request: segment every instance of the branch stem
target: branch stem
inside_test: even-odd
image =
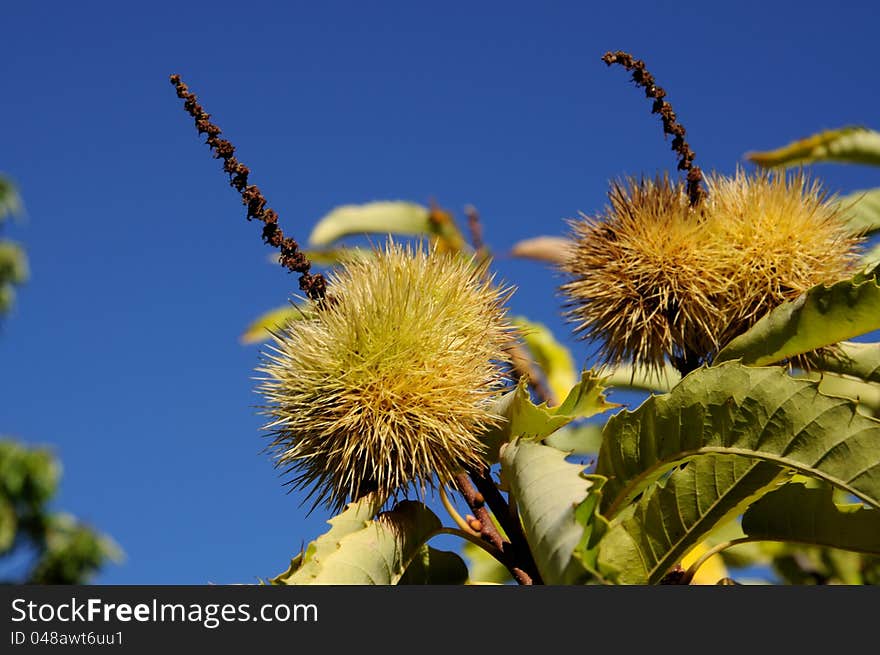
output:
[[[470,476],[476,487],[485,499],[509,540],[515,557],[530,574],[534,583],[541,584],[542,582],[532,555],[522,530],[514,503],[508,504],[497,487],[488,475],[488,468],[481,472],[471,471]]]
[[[669,102],[665,100],[666,92],[663,88],[657,85],[653,76],[647,69],[643,61],[624,51],[606,52],[602,59],[607,65],[618,64],[631,73],[633,82],[644,88],[646,97],[653,99],[652,112],[659,114],[662,120],[664,133],[673,136],[672,147],[679,159],[678,169],[686,172],[687,193],[691,207],[696,207],[707,194],[701,185],[703,178],[700,168],[694,165],[695,154],[685,139],[686,129],[678,122],[676,114]]]
[[[479,535],[475,536],[473,533],[458,529],[444,526],[437,530],[428,537],[428,541],[432,537],[439,534],[446,534],[456,536],[468,541],[479,547],[501,563],[504,564],[504,555],[500,550],[480,537]]]
[[[210,116],[198,102],[196,95],[190,91],[179,75],[172,74],[169,81],[175,86],[177,96],[184,101],[184,109],[194,119],[196,128],[199,134],[207,134],[206,144],[211,148],[214,157],[223,160],[223,169],[230,177],[229,183],[240,195],[243,203],[247,208],[247,220],[256,219],[263,223],[262,237],[264,242],[280,251],[279,262],[289,270],[300,274],[299,286],[313,301],[323,301],[326,291],[326,280],[320,273],[314,274],[310,273],[311,264],[301,250],[295,239],[285,236],[278,224],[278,214],[267,206],[267,202],[260,189],[254,184],[250,184],[248,178],[251,170],[234,156],[235,147],[230,141],[220,138],[221,129],[210,120]]]
[[[495,524],[492,516],[486,507],[485,497],[476,489],[467,472],[462,472],[455,476],[456,485],[476,518],[481,524],[480,537],[500,551],[502,556],[499,560],[510,572],[516,582],[522,585],[530,585],[535,584],[535,580],[526,567],[516,560],[512,544],[502,536]]]
[[[684,573],[678,584],[690,584],[699,568],[709,560],[713,556],[733,546],[760,540],[750,537],[742,537],[717,544],[708,550],[693,563]]]
[[[465,519],[460,515],[452,504],[445,490],[445,486],[439,486],[439,493],[442,503],[450,516],[461,531],[469,534],[477,538],[480,538],[480,532],[473,530]]]

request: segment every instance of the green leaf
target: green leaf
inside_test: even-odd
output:
[[[280,574],[269,579],[269,584],[276,585],[283,585],[287,584],[287,580],[301,567],[303,562],[304,552],[300,552],[291,558],[289,568]]]
[[[855,585],[876,584],[879,580],[875,579],[871,581],[871,570],[880,561],[880,557],[847,550],[789,542],[756,541],[746,543],[745,546],[756,546],[764,549],[771,557],[769,564],[774,573],[782,580],[782,584],[796,585],[835,584]]]
[[[597,581],[603,583],[608,583],[600,571],[598,562],[599,548],[609,527],[609,521],[599,513],[599,508],[602,488],[606,480],[603,476],[593,474],[585,477],[594,483],[591,492],[575,509],[575,519],[583,528],[583,533],[580,541],[575,548],[574,555],[581,563],[585,570]]]
[[[411,562],[421,551],[421,547],[441,526],[440,519],[422,503],[414,501],[401,501],[390,511],[384,512],[373,518],[378,508],[374,498],[370,496],[355,503],[350,503],[345,511],[330,520],[331,529],[310,544],[301,558],[299,566],[273,579],[274,584],[334,584],[338,585],[365,584],[391,585],[398,582]]]
[[[514,581],[508,569],[494,557],[477,545],[470,542],[465,542],[462,548],[462,553],[467,563],[469,571],[469,584],[506,584]]]
[[[865,575],[873,562],[880,562],[880,558],[873,556],[866,556],[856,551],[833,548],[820,548],[829,566],[831,575],[843,584],[851,585],[858,584],[877,584],[866,580]]]
[[[880,343],[848,342],[841,342],[832,349],[826,349],[809,355],[810,365],[820,370],[846,375],[850,375],[871,382],[880,382]]]
[[[426,235],[431,233],[428,208],[415,203],[403,201],[377,201],[364,204],[350,204],[337,207],[323,217],[315,224],[309,237],[309,244],[315,246],[326,246],[343,237],[354,234],[366,234],[371,233],[413,235]]]
[[[650,397],[637,410],[619,412],[607,421],[595,473],[608,478],[603,491],[601,512],[610,520],[672,468],[696,457],[709,454],[729,454],[768,461],[825,481],[859,497],[871,505],[880,507],[880,421],[859,414],[851,400],[822,395],[814,381],[791,378],[782,367],[753,368],[732,362],[697,370],[688,375],[669,393]]]
[[[803,139],[797,140],[776,149],[768,151],[746,153],[746,159],[762,167],[787,167],[818,162],[835,162],[880,165],[880,133],[860,126],[853,125],[817,133]]]
[[[0,315],[4,314],[12,308],[15,298],[15,290],[13,286],[23,284],[29,276],[28,261],[25,253],[18,244],[7,240],[0,242]]]
[[[756,539],[795,542],[802,544],[810,544],[880,555],[880,510],[866,508],[860,504],[838,505],[833,500],[832,487],[810,488],[800,483],[789,483],[761,498],[746,510],[742,519],[742,529],[747,536]]]
[[[94,573],[109,560],[119,562],[124,558],[123,552],[112,538],[97,532],[80,522],[70,514],[56,513],[48,516],[45,534],[45,548],[29,573],[26,583],[40,585],[85,584]]]
[[[867,236],[880,230],[880,189],[872,189],[853,192],[838,199],[837,204],[844,209],[847,225],[852,233]]]
[[[14,543],[17,530],[18,519],[13,504],[7,499],[0,495],[0,556],[8,551]]]
[[[11,241],[5,240],[0,242],[0,284],[4,283],[21,284],[25,282],[29,275],[28,261],[24,250],[17,244]]]
[[[642,367],[636,368],[630,365],[622,365],[611,370],[607,375],[605,381],[606,387],[621,387],[639,390],[667,392],[681,380],[681,374],[670,363],[665,363],[664,367],[658,371],[649,370]]]
[[[867,275],[860,274],[830,286],[820,284],[812,288],[795,300],[781,304],[767,313],[748,330],[730,341],[715,357],[715,363],[738,359],[747,364],[760,366],[773,363],[854,337],[880,329],[880,288],[875,272]]]
[[[0,174],[0,223],[9,215],[14,216],[21,213],[22,209],[22,204],[21,199],[15,186],[12,181]]]
[[[550,329],[542,323],[530,321],[523,317],[514,317],[511,322],[519,329],[521,338],[534,360],[544,373],[548,385],[556,398],[564,398],[577,382],[577,374],[573,357],[568,349],[557,341]]]
[[[865,270],[870,270],[880,265],[880,242],[870,250],[865,253],[862,257],[862,264]]]
[[[435,549],[424,543],[412,560],[397,584],[402,585],[462,585],[468,580],[468,568],[463,559],[457,553]]]
[[[581,584],[591,576],[575,552],[583,543],[585,520],[577,511],[588,497],[596,483],[592,478],[583,474],[583,467],[566,461],[566,454],[554,448],[533,442],[517,439],[503,446],[501,453],[502,478],[516,502],[522,522],[524,533],[538,569],[545,584]]]
[[[603,424],[589,423],[576,426],[566,426],[557,430],[544,440],[545,444],[574,455],[584,455],[597,453],[601,445]]]
[[[857,403],[859,407],[864,409],[867,415],[880,413],[880,385],[845,376],[825,372],[820,374],[815,373],[803,374],[805,378],[818,380],[820,393],[830,396],[847,398]]]
[[[48,448],[26,446],[11,438],[3,437],[0,441],[0,495],[17,499],[24,505],[36,511],[42,511],[41,507],[56,495],[61,474],[61,463]]]
[[[296,573],[308,562],[314,569],[319,569],[321,561],[332,555],[339,549],[341,540],[349,535],[365,529],[371,522],[380,508],[376,500],[371,494],[359,500],[348,504],[345,510],[328,521],[331,529],[310,543],[306,550],[293,557],[288,570],[271,579],[274,584],[288,584],[287,580]]]
[[[242,344],[253,344],[268,340],[274,332],[281,330],[290,322],[308,317],[310,309],[309,304],[305,303],[297,304],[289,303],[289,304],[275,308],[266,312],[251,322],[240,336],[239,339]]]
[[[665,574],[713,531],[737,516],[754,500],[775,487],[783,469],[770,462],[731,455],[714,455],[694,459],[681,468],[676,468],[664,482],[646,491],[642,498],[613,520],[599,545],[598,565],[604,577],[620,584],[655,584],[661,581]]]
[[[516,436],[538,440],[543,439],[577,418],[585,418],[610,410],[620,405],[605,401],[603,379],[591,371],[587,370],[582,372],[580,382],[571,389],[562,403],[551,409],[545,402],[538,405],[533,403],[528,392],[526,379],[522,378],[516,388],[498,398],[489,411],[504,419],[499,425],[489,429],[480,436],[487,448],[485,456],[490,463],[497,462],[499,447]]]

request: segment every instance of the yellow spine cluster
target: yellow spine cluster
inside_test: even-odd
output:
[[[503,383],[503,364],[512,333],[504,304],[512,291],[501,288],[474,262],[453,254],[389,243],[374,258],[349,260],[330,276],[325,303],[306,318],[292,322],[275,336],[273,348],[266,354],[260,391],[268,402],[264,408],[278,464],[294,475],[292,482],[298,488],[309,488],[317,503],[336,509],[372,490],[385,500],[414,484],[421,487],[447,483],[462,468],[482,466],[482,444],[474,434],[499,419],[488,410],[488,402]]]
[[[696,208],[690,206],[684,187],[663,177],[652,180],[629,180],[611,185],[610,203],[600,215],[570,222],[575,246],[562,268],[569,278],[562,288],[567,298],[567,315],[581,336],[598,344],[601,359],[613,365],[629,363],[660,369],[667,358],[695,357],[704,362],[731,338],[749,327],[768,310],[819,283],[835,281],[851,273],[859,240],[848,233],[836,205],[801,173],[791,176],[761,172],[750,175],[740,170],[734,176],[708,175],[708,196]]]

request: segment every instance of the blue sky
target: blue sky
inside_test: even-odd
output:
[[[511,310],[547,324],[572,348],[580,364],[589,364],[585,347],[573,341],[559,315],[558,278],[544,266],[503,255],[514,242],[541,234],[564,235],[564,219],[602,208],[609,178],[674,169],[675,161],[650,105],[621,68],[608,69],[598,58],[607,50],[625,49],[646,61],[676,110],[702,168],[732,173],[748,150],[771,148],[818,130],[856,123],[878,128],[876,2],[599,3],[214,2],[208,3],[6,3],[3,12],[0,170],[17,181],[28,211],[24,220],[3,231],[27,247],[33,272],[12,315],[0,328],[0,432],[54,447],[65,465],[58,505],[112,535],[127,553],[123,564],[109,566],[93,581],[102,584],[250,583],[285,570],[290,555],[325,529],[326,512],[305,513],[264,454],[253,372],[260,348],[240,345],[237,338],[250,319],[296,292],[296,278],[268,261],[269,250],[181,107],[167,76],[179,72],[232,142],[288,233],[304,241],[316,220],[337,205],[387,199],[435,200],[460,216],[469,202],[479,209],[500,277],[518,286]],[[876,168],[824,164],[813,168],[831,191],[845,192],[880,185]]]

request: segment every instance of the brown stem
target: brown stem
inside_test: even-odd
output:
[[[475,251],[479,251],[483,249],[484,245],[482,227],[480,221],[479,213],[473,205],[467,205],[464,210],[466,216],[468,221],[468,225],[471,238],[471,244]]]
[[[477,490],[467,473],[462,472],[455,476],[456,485],[469,507],[480,524],[480,533],[481,537],[498,549],[502,556],[501,561],[508,569],[516,582],[522,585],[530,585],[535,584],[535,577],[529,573],[526,567],[516,560],[513,547],[510,541],[504,539],[495,525],[491,515],[486,507],[486,501],[482,493]]]
[[[653,75],[647,71],[644,61],[635,58],[630,54],[623,51],[606,52],[602,59],[608,66],[617,63],[632,73],[632,78],[635,83],[645,89],[646,96],[653,99],[652,113],[659,113],[662,119],[664,132],[673,136],[672,148],[679,156],[678,170],[687,171],[687,191],[691,207],[697,206],[706,194],[701,186],[702,173],[699,167],[692,165],[696,155],[685,140],[686,129],[677,120],[676,115],[668,101],[664,100],[667,91],[656,85]]]
[[[175,86],[178,97],[184,100],[184,108],[193,118],[199,134],[207,134],[206,143],[210,146],[215,158],[223,159],[223,170],[230,175],[230,185],[241,195],[243,204],[247,205],[247,220],[254,218],[264,223],[262,234],[264,242],[280,250],[280,263],[289,270],[300,273],[299,287],[313,300],[320,301],[326,296],[326,281],[321,274],[310,275],[310,262],[300,250],[299,245],[293,238],[286,237],[278,224],[278,215],[274,210],[266,206],[266,200],[259,188],[255,185],[247,183],[250,169],[234,157],[235,146],[227,140],[219,138],[221,131],[219,127],[210,121],[210,116],[198,102],[196,97],[182,81],[179,75],[174,74],[170,76],[171,83]]]
[[[470,476],[477,489],[483,496],[486,502],[501,525],[509,539],[516,559],[532,578],[534,584],[543,584],[535,562],[522,530],[518,517],[489,476],[489,469],[485,468],[482,472],[470,471]]]

